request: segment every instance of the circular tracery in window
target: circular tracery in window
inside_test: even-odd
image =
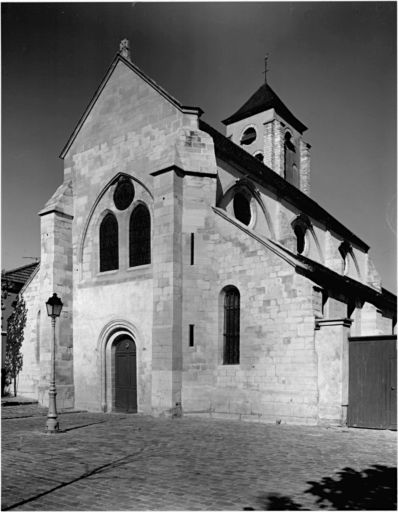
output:
[[[253,127],[248,127],[243,133],[240,142],[241,145],[249,145],[253,143],[255,141],[257,136],[256,131]]]
[[[115,205],[118,210],[124,210],[128,208],[132,202],[134,198],[135,192],[133,184],[131,180],[125,177],[120,178],[114,193],[113,197]]]
[[[252,214],[250,204],[250,199],[244,194],[238,191],[233,198],[233,208],[235,217],[245,225],[249,225],[252,218]]]

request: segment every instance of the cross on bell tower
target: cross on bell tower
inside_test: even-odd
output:
[[[226,134],[231,140],[267,166],[280,176],[306,194],[310,195],[310,145],[304,141],[303,134],[307,128],[286,106],[270,86],[268,82],[269,64],[269,53],[265,53],[262,73],[264,77],[263,83],[235,113],[223,121],[226,126]]]
[[[264,72],[263,70],[264,78],[264,83],[267,84],[267,72],[269,71],[268,67],[268,63],[269,53],[267,53],[264,59]]]

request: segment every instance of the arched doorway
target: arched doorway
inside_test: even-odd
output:
[[[133,413],[137,412],[137,378],[136,355],[136,346],[134,340],[126,334],[121,334],[115,341],[113,345],[114,391],[114,411]]]

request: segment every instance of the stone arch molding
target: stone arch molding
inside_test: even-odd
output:
[[[138,348],[143,345],[141,344],[142,336],[138,328],[130,322],[122,319],[116,319],[106,324],[99,335],[97,348],[99,353],[101,400],[101,408],[102,412],[110,412],[112,409],[112,387],[111,364],[111,351],[112,345],[116,338],[123,334],[132,338],[136,344],[137,380],[139,376],[138,367],[139,369],[140,356]]]
[[[112,186],[118,181],[120,177],[126,177],[130,179],[141,186],[148,193],[153,201],[153,194],[149,189],[144,183],[128,173],[119,172],[111,178],[98,195],[92,206],[84,224],[81,235],[80,240],[78,247],[78,258],[77,262],[80,269],[80,278],[81,276],[81,267],[83,260],[83,255],[86,237],[93,216],[99,203],[107,191]]]
[[[257,203],[260,210],[264,216],[271,238],[275,240],[275,233],[271,217],[262,199],[259,191],[252,182],[246,179],[240,179],[228,186],[225,192],[219,200],[217,206],[225,210],[227,206],[233,198],[236,193],[242,191],[248,193],[253,199]]]
[[[296,226],[300,226],[303,231],[304,235],[306,239],[306,247],[304,251],[303,255],[309,256],[310,246],[311,242],[315,244],[315,248],[317,252],[317,256],[320,262],[324,264],[324,258],[322,249],[312,223],[310,219],[306,214],[300,214],[295,217],[291,223],[291,227],[293,231]]]

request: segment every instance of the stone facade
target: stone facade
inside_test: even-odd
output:
[[[45,404],[49,375],[51,324],[45,313],[44,302],[54,291],[63,299],[64,307],[57,331],[57,391],[61,407],[77,407],[99,412],[115,410],[115,347],[123,335],[134,341],[136,349],[137,412],[160,415],[201,414],[261,421],[304,423],[344,423],[347,404],[348,375],[347,356],[349,334],[392,333],[395,310],[386,300],[369,259],[367,245],[310,199],[310,146],[302,140],[301,123],[283,118],[283,110],[270,108],[228,125],[226,138],[200,120],[201,109],[184,107],[142,73],[126,56],[118,53],[105,78],[62,153],[65,164],[64,182],[41,212],[42,255],[39,272],[23,291],[29,312],[24,351],[25,363],[20,382],[20,392],[34,394]],[[150,213],[151,258],[147,265],[129,266],[129,224],[132,213],[138,204],[144,204]],[[239,364],[224,364],[224,303],[226,291],[232,286],[240,292]],[[100,273],[99,228],[109,212],[117,220],[118,268]],[[298,153],[300,190],[284,180],[284,137],[287,127],[292,131]],[[113,198],[121,176],[132,181],[135,196],[128,208],[118,209]],[[248,126],[255,126],[258,135],[252,147],[240,148],[241,135]],[[264,164],[251,156],[260,150],[264,155]],[[342,256],[340,244],[349,244],[350,252]]]

